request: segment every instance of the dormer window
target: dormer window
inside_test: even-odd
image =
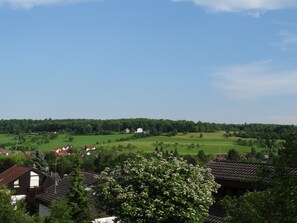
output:
[[[19,180],[18,178],[15,182],[14,180],[14,188],[19,188],[20,187],[19,184]]]
[[[39,187],[39,175],[36,173],[32,171],[30,173],[30,188]]]

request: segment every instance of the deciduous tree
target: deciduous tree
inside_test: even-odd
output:
[[[60,200],[56,200],[51,204],[50,209],[50,215],[48,218],[49,223],[74,223],[74,221],[72,219],[72,212],[71,208],[66,199],[58,199]]]
[[[240,222],[242,223],[259,222],[280,223],[279,222],[293,223],[297,222],[297,176],[296,172],[297,162],[296,156],[297,146],[297,134],[289,136],[289,137],[284,144],[284,148],[279,151],[279,157],[276,158],[274,162],[274,170],[269,177],[270,181],[270,187],[263,191],[250,192],[239,198],[228,198],[223,202],[227,210],[227,222],[235,223]]]
[[[153,222],[164,223],[178,223],[182,222],[193,223],[203,222],[208,215],[208,210],[214,201],[212,193],[217,191],[218,186],[215,182],[210,170],[188,164],[183,160],[176,157],[169,157],[165,158],[161,153],[155,153],[155,155],[149,158],[138,155],[135,159],[127,161],[113,169],[107,169],[101,173],[96,191],[96,198],[98,206],[110,214],[117,216],[121,223],[149,223]]]
[[[6,188],[6,187],[1,186],[0,189],[0,222],[7,223],[41,223],[42,221],[41,219],[35,216],[32,217],[26,213],[24,203],[20,201],[15,204],[12,204],[11,199],[11,195],[12,195],[11,191]]]
[[[238,151],[234,149],[230,149],[228,152],[228,154],[227,159],[231,161],[236,161],[240,160],[240,155]]]
[[[77,157],[75,161],[76,165],[75,166],[73,175],[72,180],[72,186],[70,192],[68,193],[69,203],[72,213],[72,219],[77,223],[89,223],[91,219],[90,220],[91,216],[90,212],[91,208],[88,195],[88,191],[86,190],[86,186],[85,186],[83,177],[80,171],[80,161],[78,157]]]

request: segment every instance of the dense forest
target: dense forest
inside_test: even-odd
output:
[[[182,120],[173,121],[173,120],[136,118],[138,119],[121,119],[103,120],[79,119],[51,120],[53,119],[37,120],[24,119],[22,120],[0,120],[0,134],[14,134],[36,132],[66,132],[75,135],[83,135],[96,134],[100,135],[123,131],[128,128],[132,131],[141,128],[148,131],[152,135],[156,135],[173,132],[205,132],[226,131],[229,136],[236,136],[246,138],[278,139],[284,139],[287,135],[296,131],[297,130],[297,126],[291,125],[261,124],[223,124],[203,122],[197,122]]]

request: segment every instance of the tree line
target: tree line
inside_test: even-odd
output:
[[[102,135],[125,131],[123,130],[128,129],[133,131],[139,128],[149,131],[150,135],[171,134],[169,133],[175,134],[178,132],[206,132],[227,131],[229,136],[236,136],[244,138],[283,139],[293,132],[297,131],[297,126],[291,125],[263,124],[227,124],[203,122],[198,122],[183,120],[151,119],[137,118],[135,119],[114,119],[106,120],[84,119],[68,119],[54,120],[50,119],[40,120],[22,119],[0,120],[0,134],[15,134],[37,132],[66,132],[75,135],[83,135],[98,134]]]

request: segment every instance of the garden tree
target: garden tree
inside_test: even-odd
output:
[[[25,166],[29,165],[30,160],[31,159],[22,152],[19,152],[19,153],[12,155],[10,155],[10,157],[13,161],[16,164],[20,166]]]
[[[226,197],[222,202],[225,207],[227,211],[227,216],[225,220],[230,223],[249,223],[253,222],[258,223],[268,223],[271,215],[270,209],[265,209],[268,207],[267,202],[269,198],[269,193],[265,192],[260,192],[254,191],[256,192],[249,192],[238,198],[232,197]]]
[[[109,214],[114,215],[123,223],[149,223],[153,222],[164,223],[178,223],[182,222],[193,223],[203,222],[208,215],[208,210],[214,201],[212,193],[217,191],[218,187],[209,169],[205,169],[201,167],[188,164],[183,160],[172,156],[166,158],[160,153],[156,153],[148,158],[139,155],[133,159],[125,161],[121,165],[111,169],[108,168],[99,175],[98,184],[95,189],[96,195],[97,206]]]
[[[37,169],[44,173],[47,173],[49,170],[48,164],[45,158],[45,156],[43,152],[39,150],[37,150],[32,153],[31,162],[36,165]]]
[[[277,155],[278,145],[277,145],[275,140],[272,140],[266,139],[264,145],[266,154],[268,154],[270,158],[271,157],[275,157]]]
[[[88,223],[91,221],[91,217],[90,210],[91,212],[91,207],[89,202],[88,191],[86,191],[86,186],[85,186],[83,177],[80,171],[80,160],[78,156],[74,161],[75,163],[74,172],[72,176],[72,186],[68,194],[69,203],[71,210],[72,220],[76,223]]]
[[[256,155],[257,153],[255,148],[253,147],[252,146],[250,154],[252,155]]]
[[[287,166],[297,167],[297,133],[296,133],[288,136],[284,144],[283,143],[283,148],[278,151],[280,159],[281,162],[286,163]]]
[[[73,136],[69,136],[68,139],[69,142],[71,142],[75,139],[74,138]]]
[[[74,221],[72,219],[72,212],[71,208],[66,199],[64,199],[54,200],[50,207],[50,215],[47,219],[47,222],[50,223],[74,223]]]
[[[172,131],[171,136],[176,136],[178,134],[178,130],[176,128]]]
[[[49,135],[49,139],[54,139],[58,138],[59,134],[58,132],[53,132],[49,133],[48,137]]]
[[[49,170],[52,171],[56,171],[55,165],[56,165],[58,157],[56,152],[52,151],[48,152],[46,152],[45,155],[45,159],[48,164]]]
[[[297,176],[286,172],[286,173],[282,170],[278,170],[277,175],[273,181],[271,187],[263,191],[259,191],[249,192],[239,198],[231,197],[226,198],[223,203],[226,208],[227,212],[227,222],[236,223],[264,222],[271,223],[277,223],[281,222],[292,223],[297,223]]]
[[[96,168],[96,171],[100,172],[106,168],[106,167],[110,167],[110,166],[114,159],[115,161],[116,153],[109,151],[101,150],[97,155],[96,159],[94,160],[94,164]]]
[[[265,153],[264,155],[263,151],[259,152],[257,152],[256,155],[256,159],[260,161],[265,160]]]
[[[198,164],[197,160],[194,156],[190,155],[184,155],[183,158],[188,164],[193,164],[191,165],[196,166]]]
[[[239,161],[241,157],[240,156],[239,152],[238,151],[234,149],[231,149],[228,151],[227,160],[234,161]]]
[[[289,136],[284,144],[284,148],[279,151],[279,157],[275,158],[274,162],[275,170],[270,178],[270,187],[263,191],[250,192],[239,198],[228,198],[223,201],[227,211],[227,222],[240,222],[244,223],[253,222],[263,222],[276,223],[280,222],[293,223],[297,222],[297,176],[296,172],[297,162],[296,154],[297,146],[297,133]]]
[[[204,151],[205,150],[200,150],[197,155],[200,161],[205,162],[207,161],[207,157]]]
[[[173,156],[175,157],[179,157],[179,154],[177,148],[175,148],[173,152]]]
[[[57,164],[57,171],[59,172],[60,176],[63,176],[65,174],[69,174],[73,170],[74,158],[73,156],[62,156],[61,158],[60,156]]]
[[[93,155],[89,156],[84,157],[83,161],[82,159],[81,168],[82,170],[92,172],[96,172],[95,159],[97,158]]]
[[[0,173],[4,172],[6,170],[15,165],[15,163],[12,159],[8,157],[8,158],[3,156],[3,157],[0,158]]]
[[[23,202],[17,202],[16,204],[12,204],[11,199],[11,195],[12,195],[11,191],[7,189],[8,188],[2,186],[1,188],[0,186],[0,222],[7,223],[39,223],[44,222],[39,218],[35,216],[31,216],[27,214],[25,210],[25,206]]]
[[[227,139],[233,135],[228,131],[230,130],[228,130],[222,135],[227,138]]]

